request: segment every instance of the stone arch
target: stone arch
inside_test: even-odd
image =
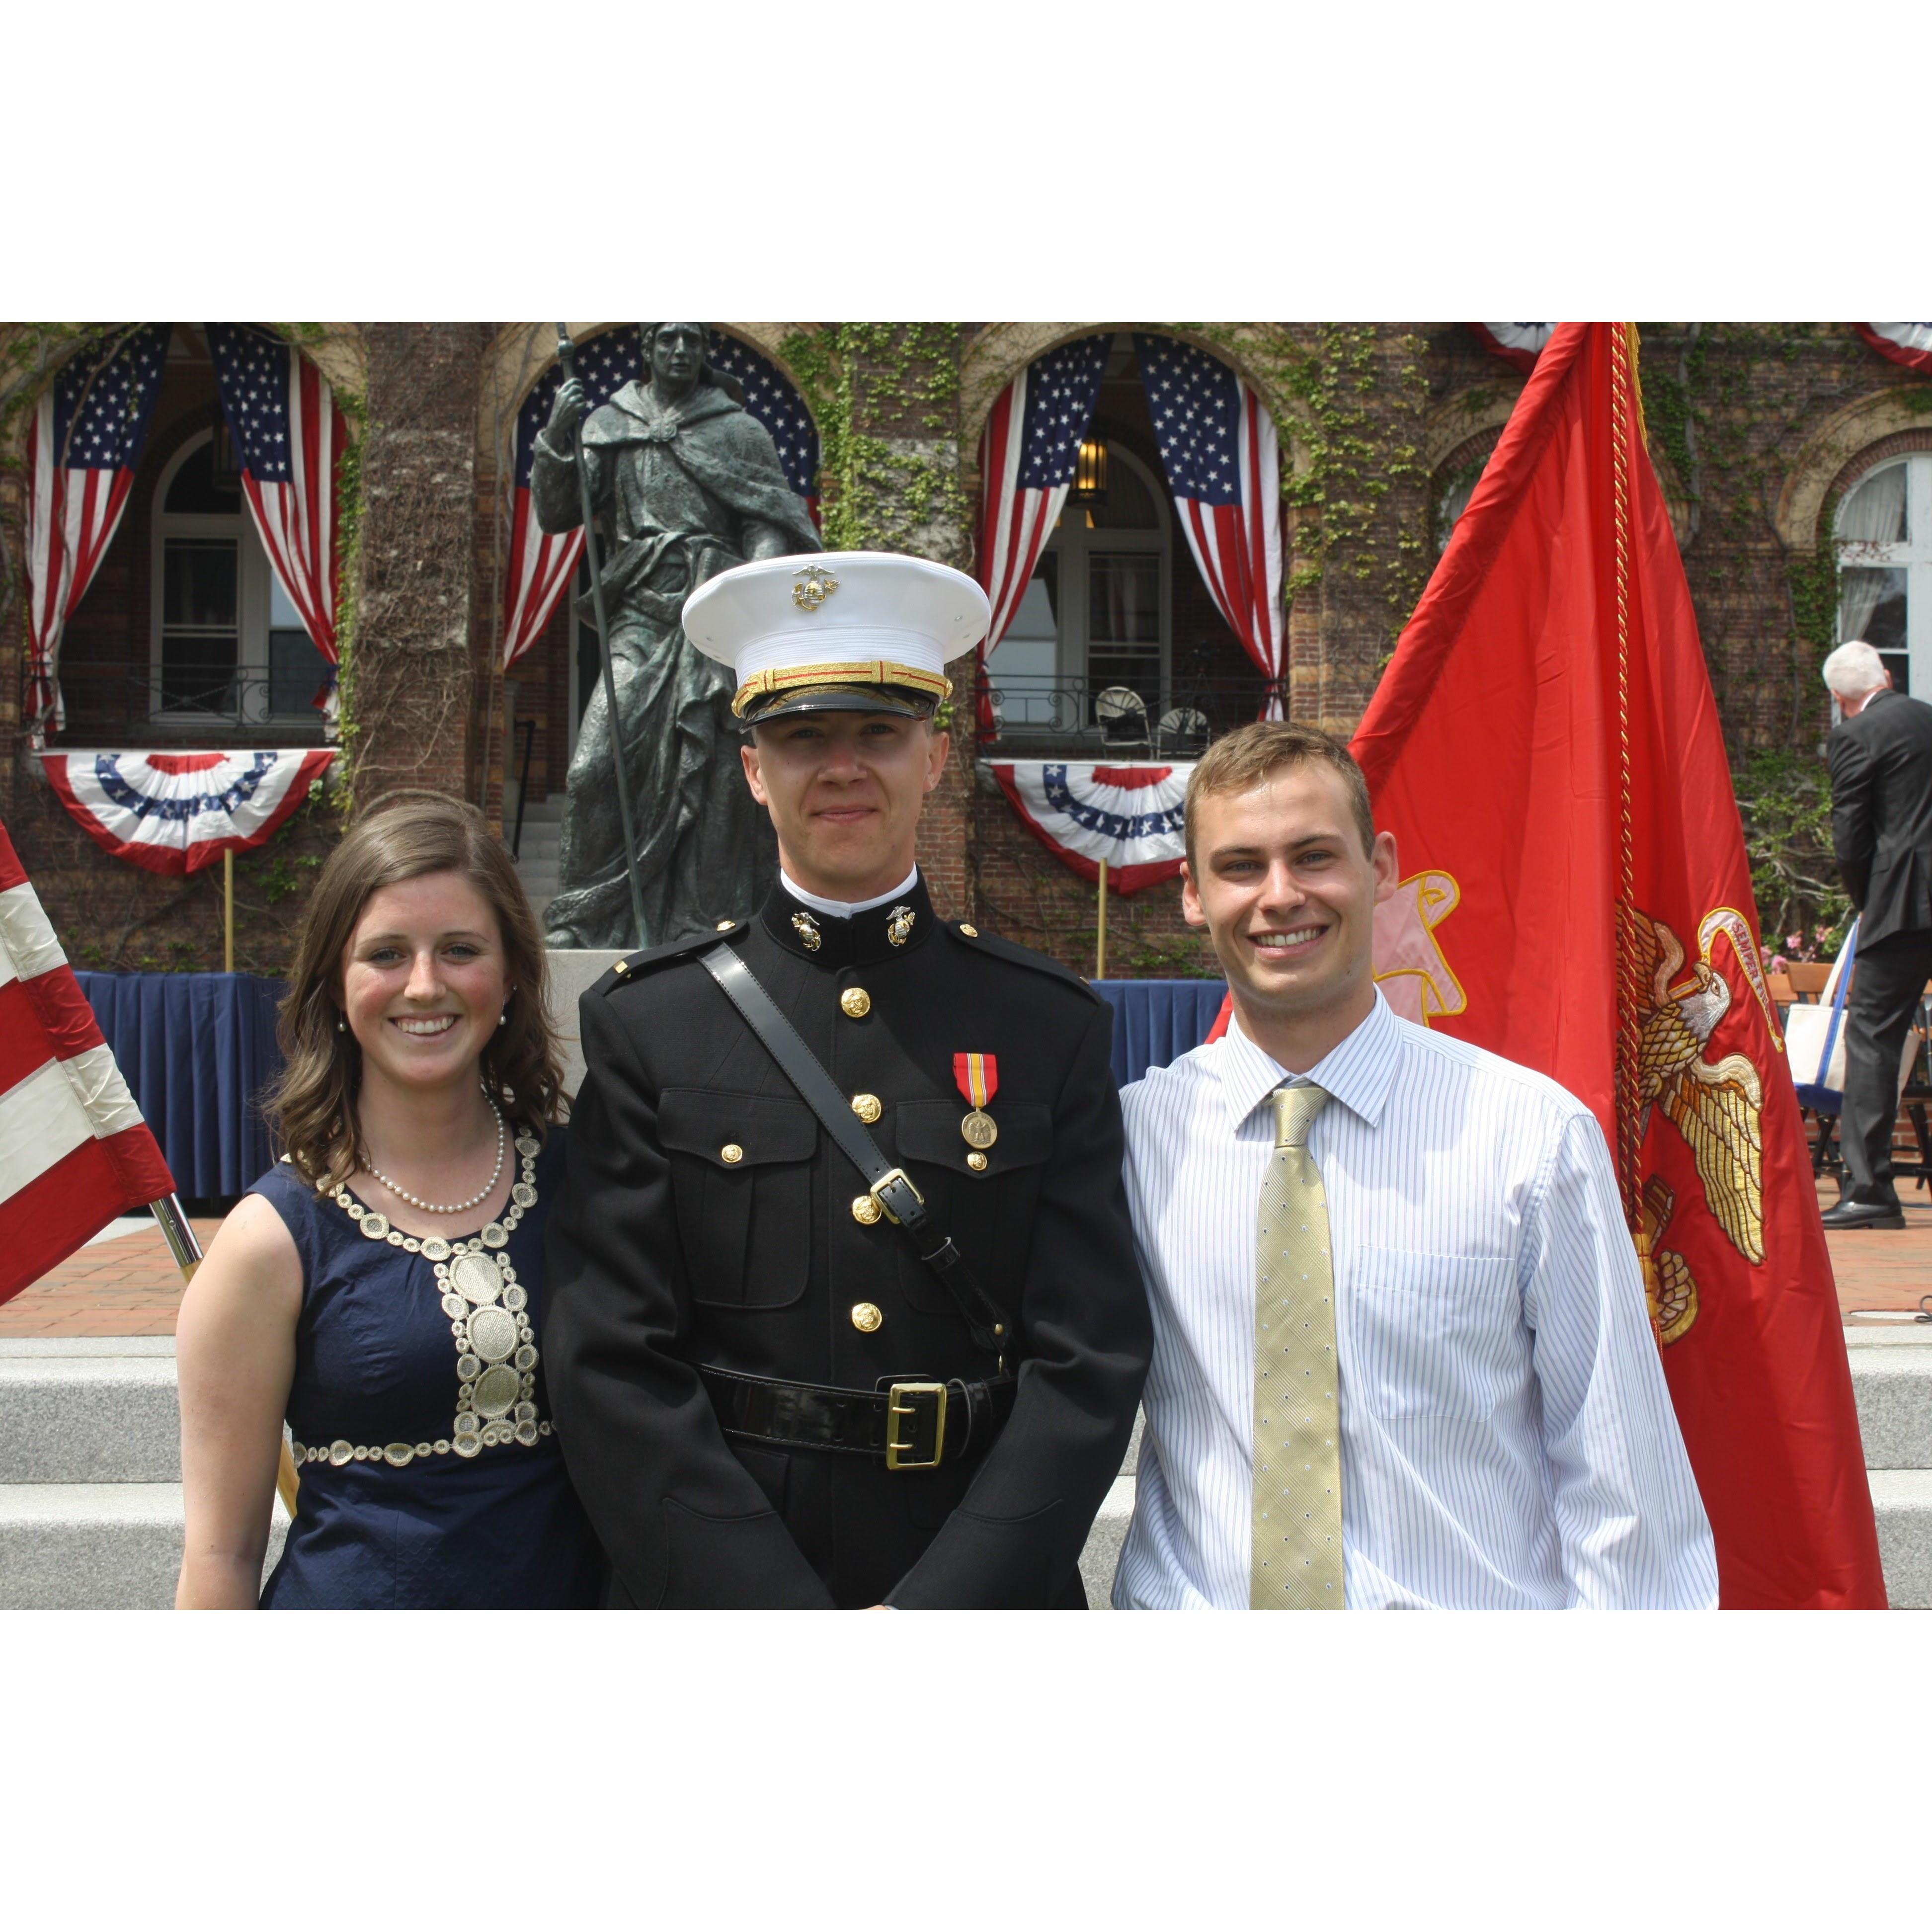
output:
[[[485,356],[479,399],[477,454],[487,474],[500,462],[507,471],[513,452],[517,414],[529,394],[556,361],[555,323],[508,324],[500,328]],[[742,340],[775,364],[812,409],[807,387],[782,350],[784,340],[811,325],[720,322],[710,325]],[[566,323],[573,341],[578,343],[627,323],[605,321]]]
[[[1830,535],[1821,525],[1826,506],[1874,464],[1926,444],[1909,440],[1932,429],[1932,385],[1898,383],[1848,403],[1826,418],[1804,444],[1788,471],[1776,508],[1774,520],[1780,540],[1793,552],[1809,553]]]
[[[1015,376],[1047,351],[1083,336],[1136,328],[1150,329],[1190,344],[1230,366],[1253,389],[1273,418],[1286,450],[1296,440],[1288,433],[1302,414],[1299,403],[1286,390],[1277,367],[1262,352],[1288,346],[1290,338],[1281,325],[1244,323],[1210,336],[1198,328],[1166,322],[1019,322],[986,324],[972,337],[960,364],[959,434],[962,454],[975,452],[995,400]]]

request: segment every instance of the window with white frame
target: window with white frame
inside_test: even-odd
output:
[[[272,568],[247,508],[225,432],[216,428],[191,440],[166,467],[154,499],[149,712],[155,723],[201,728],[267,723],[320,724],[314,703],[330,672]]]
[[[1839,574],[1839,641],[1864,640],[1879,651],[1898,688],[1932,696],[1932,453],[1914,454],[1879,466],[1860,480],[1838,507],[1834,532]]]
[[[1094,697],[1103,689],[1124,686],[1137,693],[1151,716],[1160,716],[1170,650],[1170,521],[1163,487],[1146,465],[1116,441],[1108,444],[1106,500],[1084,504],[1070,494],[1009,629],[988,666],[1004,728],[1062,730],[1092,726]],[[1065,699],[1069,680],[1084,680],[1087,701],[1077,706]]]

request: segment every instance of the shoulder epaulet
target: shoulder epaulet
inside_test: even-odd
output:
[[[723,922],[713,931],[699,933],[628,955],[616,962],[591,988],[595,994],[605,994],[647,975],[658,966],[694,953],[722,940],[730,940],[746,929],[748,921]]]
[[[969,950],[1035,970],[1060,981],[1096,1002],[1102,999],[1085,979],[1052,958],[998,936],[984,933],[972,923],[959,920],[941,920],[941,926]]]

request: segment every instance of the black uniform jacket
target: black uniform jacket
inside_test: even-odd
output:
[[[1895,692],[1885,691],[1832,730],[1826,745],[1832,788],[1833,837],[1835,855],[1849,894],[1862,914],[1859,943],[1862,948],[1898,933],[1932,929],[1932,706]]]
[[[1110,1066],[1111,1010],[1074,975],[1038,955],[934,916],[922,882],[905,896],[911,932],[892,944],[889,906],[843,920],[817,916],[816,950],[793,925],[802,908],[779,887],[750,924],[634,956],[586,993],[580,1010],[586,1073],[572,1113],[566,1186],[550,1222],[543,1352],[555,1419],[571,1474],[614,1564],[613,1604],[646,1606],[1084,1607],[1078,1554],[1124,1454],[1151,1349],[1150,1323],[1120,1181],[1123,1127]],[[844,1092],[881,1103],[872,1137],[904,1168],[1001,1308],[1016,1336],[1017,1395],[1003,1433],[933,1471],[891,1470],[869,1455],[766,1447],[724,1436],[694,1365],[868,1391],[892,1379],[985,1379],[996,1371],[944,1288],[891,1222],[862,1225],[852,1208],[865,1186],[697,957],[720,936],[739,951]],[[955,1054],[994,1056],[998,1136],[981,1172],[969,1166]],[[848,1016],[840,995],[858,988],[870,999],[863,1017]],[[884,1316],[870,1334],[854,1322],[862,1303]]]

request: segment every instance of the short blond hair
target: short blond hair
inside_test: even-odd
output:
[[[1248,792],[1277,773],[1310,762],[1324,765],[1341,776],[1366,856],[1372,851],[1376,833],[1369,793],[1362,772],[1344,742],[1315,727],[1284,720],[1263,720],[1238,728],[1210,746],[1196,765],[1188,784],[1184,804],[1185,838],[1190,868],[1194,866],[1196,832],[1200,802],[1208,797]]]

